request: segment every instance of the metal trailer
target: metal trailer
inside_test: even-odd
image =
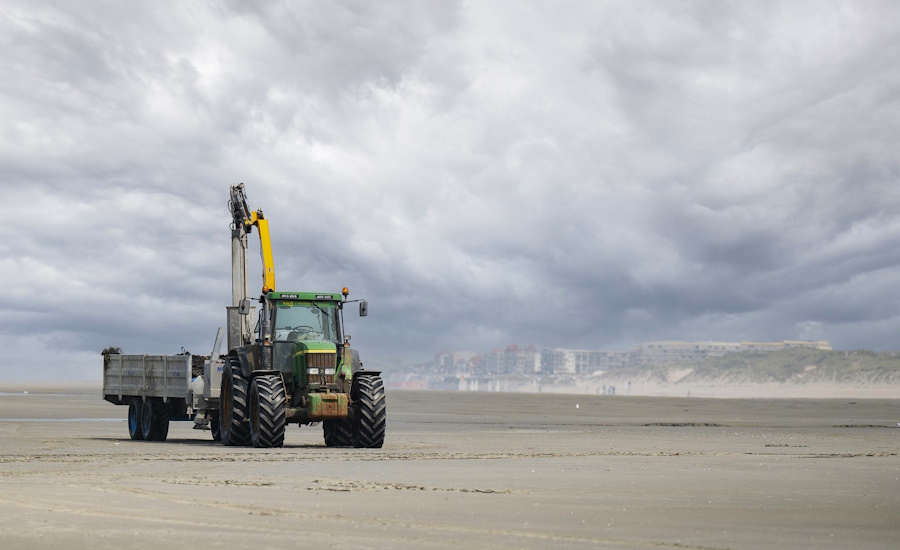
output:
[[[219,440],[219,394],[224,363],[218,353],[225,330],[220,328],[216,340],[216,345],[210,359],[204,361],[202,374],[192,375],[193,356],[189,354],[175,355],[139,355],[103,354],[103,399],[117,405],[128,405],[128,429],[130,437],[135,440],[163,441],[167,438],[169,421],[194,421],[194,429],[211,431],[214,439]]]

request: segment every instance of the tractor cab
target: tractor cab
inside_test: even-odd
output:
[[[260,312],[256,327],[256,345],[261,348],[261,368],[282,372],[291,391],[303,388],[312,391],[345,391],[344,385],[352,380],[352,361],[349,345],[349,337],[343,337],[343,310],[347,294],[333,294],[301,292],[268,292],[260,297]],[[360,301],[360,315],[366,315],[367,311],[365,301]]]

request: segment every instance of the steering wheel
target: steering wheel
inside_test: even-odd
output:
[[[288,327],[288,329],[292,331],[303,332],[311,332],[315,330],[312,326],[306,325],[297,325],[299,326],[292,327]]]

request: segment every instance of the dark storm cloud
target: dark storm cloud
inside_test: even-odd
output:
[[[0,11],[0,116],[0,166],[5,209],[0,231],[0,282],[8,294],[0,310],[0,345],[19,352],[3,366],[3,377],[98,377],[98,350],[113,343],[133,352],[207,351],[230,298],[227,185],[244,180],[251,203],[271,220],[278,286],[283,289],[335,290],[345,285],[372,304],[367,320],[350,319],[348,330],[366,357],[423,358],[440,349],[488,349],[512,342],[571,347],[621,348],[649,339],[829,339],[838,347],[892,348],[898,320],[897,290],[900,231],[897,143],[900,51],[894,24],[899,11],[891,2],[737,3],[675,2],[457,3],[218,3],[182,5],[51,4],[7,3]],[[256,292],[259,265],[252,253],[251,291]]]

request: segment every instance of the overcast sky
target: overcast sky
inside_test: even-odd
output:
[[[363,359],[427,360],[435,351],[486,350],[511,344],[623,350],[643,341],[829,339],[836,349],[899,349],[900,303],[900,2],[799,2],[257,2],[42,2],[5,0],[0,7],[0,186],[3,206],[0,227],[0,379],[99,379],[102,348],[117,344],[127,353],[209,352],[230,300],[229,184],[245,182],[251,208],[262,208],[271,225],[278,290],[350,291],[370,301],[369,317],[348,316],[348,330]],[[256,242],[251,241],[251,290],[261,288]]]

